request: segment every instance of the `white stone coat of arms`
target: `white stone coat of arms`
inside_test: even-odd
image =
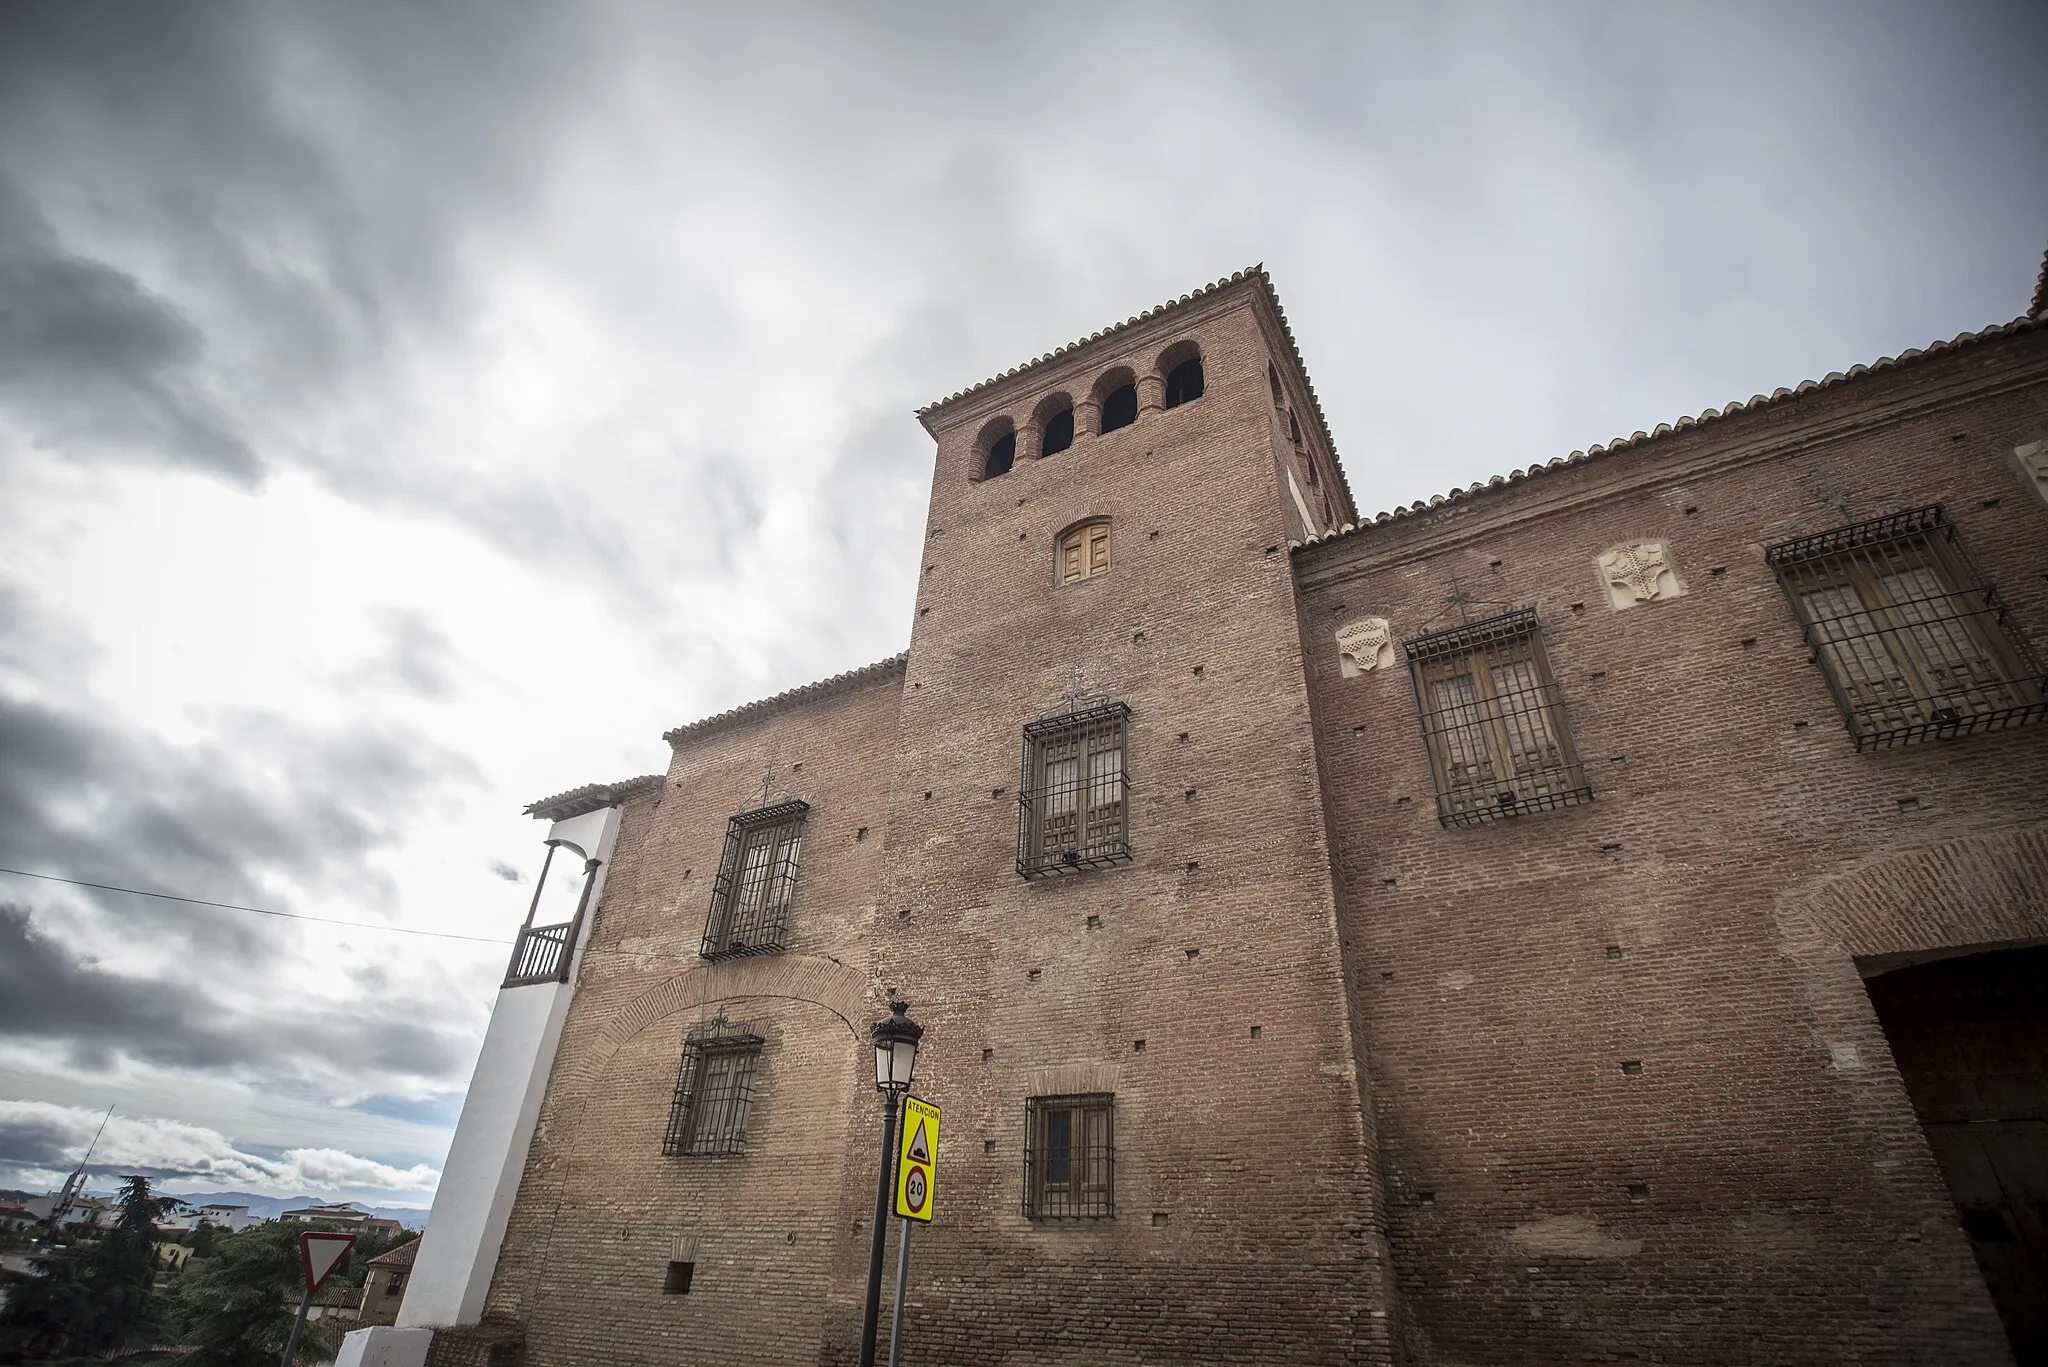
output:
[[[2014,446],[2013,453],[2024,482],[2044,504],[2048,504],[2048,439],[2042,439]]]
[[[1340,670],[1343,677],[1357,677],[1391,662],[1392,640],[1390,624],[1386,618],[1372,617],[1348,623],[1336,629],[1335,636],[1340,652]]]
[[[1647,602],[1674,598],[1684,593],[1665,543],[1639,540],[1616,547],[1598,557],[1598,568],[1612,608],[1621,610]]]

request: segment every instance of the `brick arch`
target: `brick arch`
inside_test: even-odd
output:
[[[848,1031],[849,1061],[868,1044],[865,1024],[884,1013],[880,980],[822,956],[787,954],[695,965],[656,984],[612,1012],[583,1048],[559,1053],[542,1120],[523,1174],[518,1203],[540,1213],[535,1243],[541,1251],[517,1277],[521,1285],[514,1293],[502,1270],[494,1281],[488,1309],[503,1313],[509,1305],[530,1308],[543,1297],[551,1254],[566,1210],[563,1198],[588,1162],[599,1161],[606,1148],[603,1133],[592,1129],[604,1119],[603,1084],[623,1048],[650,1027],[713,1002],[776,1000],[820,1008],[841,1021]],[[861,1064],[848,1074],[848,1097],[860,1094]]]
[[[694,966],[642,993],[611,1016],[574,1063],[564,1080],[580,1090],[602,1076],[617,1050],[650,1024],[709,1003],[754,998],[784,999],[818,1005],[840,1018],[856,1041],[864,1041],[866,1019],[880,1016],[882,998],[872,979],[830,958],[805,955],[776,955]]]
[[[1859,958],[2048,937],[2048,826],[2032,826],[1972,835],[1889,855],[1790,891],[1779,900],[1780,919],[1815,934],[1849,956]]]

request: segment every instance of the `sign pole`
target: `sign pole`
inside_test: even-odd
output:
[[[291,1367],[313,1297],[322,1283],[340,1267],[356,1240],[356,1235],[318,1231],[303,1232],[298,1239],[299,1260],[305,1288],[295,1321],[281,1360],[280,1367]]]
[[[898,1224],[900,1229],[888,1367],[898,1367],[909,1251],[909,1239],[913,1221],[899,1216]]]
[[[302,1297],[295,1321],[281,1360],[280,1367],[291,1367],[302,1330],[307,1318],[313,1291],[309,1286]]]

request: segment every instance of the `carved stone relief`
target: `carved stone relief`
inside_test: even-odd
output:
[[[1656,541],[1638,541],[1617,546],[1598,557],[1597,566],[1612,609],[1623,610],[1643,603],[1681,597],[1685,592],[1666,545]]]
[[[1335,635],[1340,653],[1340,668],[1343,678],[1355,677],[1392,663],[1392,640],[1390,624],[1386,618],[1372,617],[1351,622],[1337,628]]]
[[[2013,454],[2023,480],[2041,502],[2048,505],[2048,439],[2039,439],[2013,447]]]

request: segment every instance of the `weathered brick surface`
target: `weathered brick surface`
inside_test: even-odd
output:
[[[2048,644],[2048,513],[2021,487],[2005,453],[2048,430],[2048,332],[2028,332],[1808,395],[1294,552],[1287,543],[1353,514],[1265,287],[1252,279],[1202,295],[928,413],[938,455],[908,663],[678,734],[666,787],[630,803],[489,1303],[533,1364],[849,1362],[855,1354],[880,1126],[864,1027],[899,992],[927,1028],[917,1091],[946,1109],[936,1224],[915,1234],[906,1359],[950,1363],[1320,1362],[1553,1363],[1999,1362],[2000,1331],[1860,984],[1855,960],[2048,936],[2048,727],[1856,755],[1761,551],[1780,538],[1942,499],[2034,639]],[[1341,679],[1332,628],[1359,615],[1388,616],[1400,638],[1449,621],[1452,576],[1477,602],[1538,608],[1596,801],[1460,832],[1437,825],[1413,692],[1403,668]],[[1132,863],[1033,883],[1015,873],[1019,729],[1073,690],[1128,703]],[[813,803],[786,954],[709,966],[696,956],[727,818],[759,802],[762,778]],[[1034,1222],[1020,1211],[1026,1098],[1082,1089],[1116,1094],[1116,1218]],[[659,1151],[684,1028],[722,1007],[766,1036],[744,1158],[671,1160]],[[1668,541],[1690,592],[1611,612],[1593,558],[1636,537]],[[1028,430],[1011,473],[976,479],[989,420],[1027,422],[1058,391],[1085,401],[1075,447],[1040,461]],[[1104,577],[1055,588],[1053,544],[1063,528],[1111,518],[1114,566]],[[1148,405],[1134,427],[1094,437],[1085,400],[1112,367],[1129,366]],[[1172,411],[1157,407],[1162,354],[1198,343],[1209,391]],[[696,1263],[689,1296],[660,1294],[666,1262]]]
[[[949,1362],[1386,1361],[1394,1350],[1372,1153],[1361,1141],[1361,1108],[1335,938],[1334,903],[1286,547],[1290,531],[1267,366],[1285,347],[1258,291],[1248,284],[1130,328],[1108,346],[994,387],[932,420],[938,458],[897,749],[884,918],[877,932],[886,984],[902,988],[928,1030],[919,1090],[948,1109],[939,1223],[918,1235],[908,1343],[924,1360]],[[1076,669],[1082,692],[1128,703],[1132,864],[1027,883],[1014,872],[1021,723],[1059,708]],[[1034,1222],[1020,1210],[1026,1097],[1066,1089],[1042,1074],[1065,1065],[1093,1071],[1116,1096],[1116,1219]],[[1165,349],[1190,338],[1202,348],[1206,396],[977,483],[975,440],[995,413],[1023,422],[1046,393],[1081,394],[1117,363],[1145,376]],[[1055,588],[1052,541],[1074,521],[1112,518],[1114,569],[1100,578]]]
[[[828,1318],[849,1313],[832,1291],[867,1184],[864,1138],[872,1067],[864,1026],[882,1010],[867,969],[901,673],[886,672],[805,705],[800,713],[740,718],[679,744],[661,795],[629,804],[493,1288],[488,1313],[525,1324],[525,1363],[670,1362],[774,1363],[815,1360]],[[764,773],[775,797],[801,796],[811,804],[785,954],[708,964],[697,956],[729,816],[760,803]],[[743,1158],[665,1158],[661,1148],[685,1029],[721,1009],[764,1036]],[[676,1256],[696,1264],[690,1295],[663,1295],[665,1266]]]
[[[1296,557],[1338,844],[1349,980],[1379,1111],[1395,1260],[1417,1362],[1601,1362],[1623,1353],[1669,1362],[2006,1362],[2004,1340],[1851,958],[2048,936],[2048,726],[1857,755],[1762,551],[1780,539],[1942,500],[2033,641],[2048,642],[2048,513],[2020,485],[2007,453],[2043,430],[2048,334],[2036,332],[1815,394],[1308,549]],[[1452,621],[1453,578],[1482,617],[1503,604],[1539,609],[1569,718],[1597,795],[1591,805],[1454,831],[1437,824],[1414,691],[1404,668],[1342,679],[1331,629],[1359,615],[1389,617],[1398,639]],[[1616,542],[1666,540],[1690,590],[1678,599],[1610,611],[1593,560]]]

